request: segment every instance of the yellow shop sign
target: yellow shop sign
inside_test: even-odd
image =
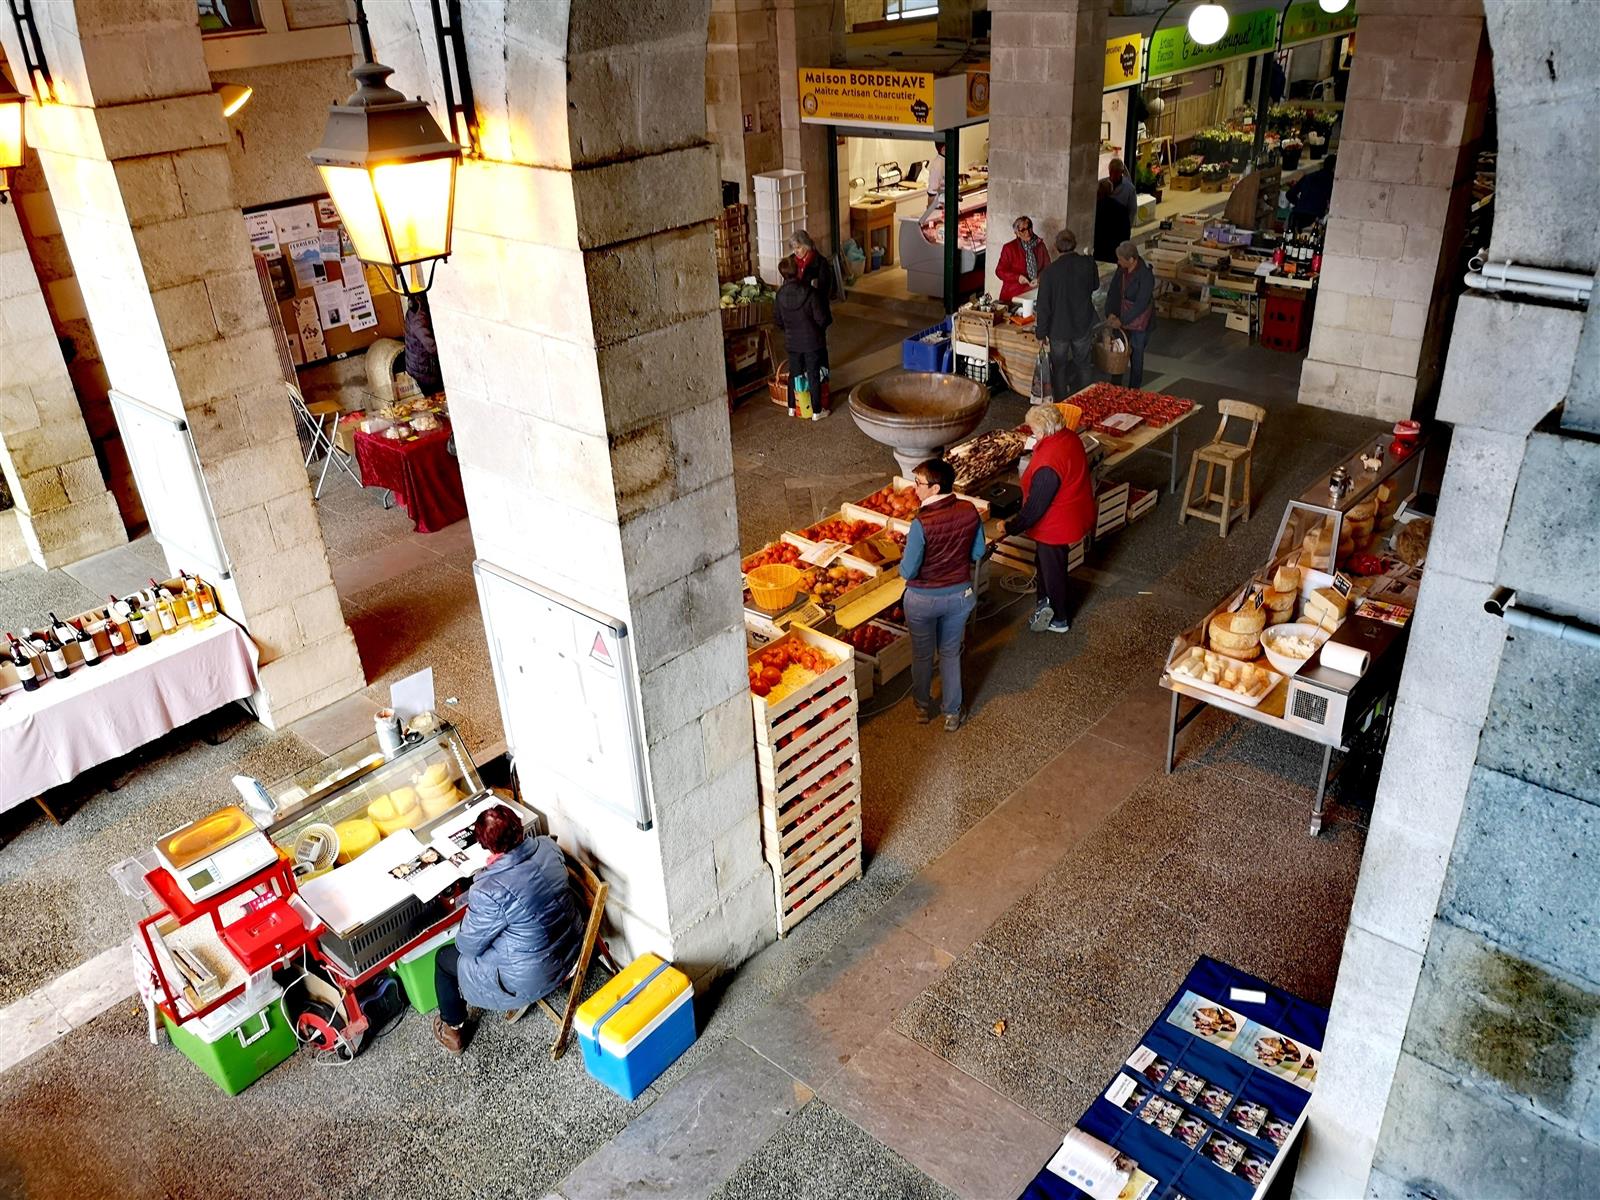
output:
[[[931,73],[867,69],[803,68],[798,71],[800,108],[803,119],[818,122],[844,122],[931,127],[934,101],[934,77]]]

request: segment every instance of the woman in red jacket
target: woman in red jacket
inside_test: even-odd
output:
[[[1094,485],[1081,439],[1076,431],[1066,426],[1061,411],[1052,404],[1029,408],[1025,422],[1038,440],[1021,482],[1025,499],[1020,513],[1006,522],[1007,535],[1022,533],[1036,541],[1036,607],[1028,626],[1035,632],[1069,633],[1068,601],[1068,558],[1070,546],[1086,537],[1092,529],[1097,511]]]
[[[1042,239],[1035,235],[1030,217],[1019,215],[1013,223],[1015,238],[1002,247],[996,273],[1000,282],[999,300],[1007,303],[1036,286],[1040,275],[1051,260]]]

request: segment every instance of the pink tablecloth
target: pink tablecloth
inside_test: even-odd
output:
[[[51,681],[32,693],[17,689],[0,698],[0,812],[9,809],[230,702],[250,696],[257,689],[257,650],[241,627],[222,616],[207,630],[186,629],[94,667],[78,667],[68,679]]]

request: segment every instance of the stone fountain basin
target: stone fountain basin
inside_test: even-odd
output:
[[[909,477],[917,463],[939,455],[946,446],[970,434],[981,423],[989,405],[988,390],[971,379],[956,375],[894,370],[860,383],[850,392],[849,407],[855,421],[864,434],[892,448],[903,475]]]

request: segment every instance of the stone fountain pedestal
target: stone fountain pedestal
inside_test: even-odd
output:
[[[947,374],[894,370],[858,384],[849,395],[849,409],[859,428],[873,439],[891,448],[902,476],[909,478],[918,463],[941,456],[946,446],[967,436],[981,423],[989,405],[989,390],[969,378]]]

